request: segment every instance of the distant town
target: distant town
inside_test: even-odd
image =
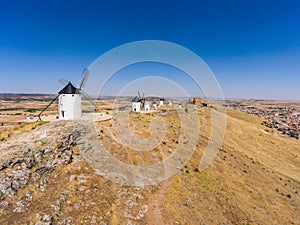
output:
[[[254,102],[254,105],[250,104],[246,104],[246,102],[240,102],[232,100],[227,101],[226,106],[249,114],[255,115],[264,119],[265,119],[264,124],[265,125],[270,128],[275,129],[279,131],[284,135],[286,135],[296,139],[300,139],[300,113],[299,102],[295,107],[291,106],[288,107],[283,104],[280,105],[276,104],[270,104]]]

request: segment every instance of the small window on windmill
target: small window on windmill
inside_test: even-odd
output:
[[[71,96],[74,97],[74,94]]]

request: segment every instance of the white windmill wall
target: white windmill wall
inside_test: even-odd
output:
[[[79,94],[61,94],[59,97],[59,107],[58,105],[59,113],[59,118],[61,119],[70,120],[78,118],[82,116],[81,101],[81,95]]]
[[[132,111],[135,112],[140,112],[141,108],[141,102],[132,102]]]
[[[153,108],[156,109],[157,109],[157,104],[155,103],[153,103]]]
[[[161,99],[159,104],[160,106],[164,104],[164,101],[162,100]]]
[[[149,102],[145,102],[144,109],[145,111],[149,111],[150,109],[150,107]]]

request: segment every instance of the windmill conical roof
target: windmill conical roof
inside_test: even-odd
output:
[[[132,100],[132,102],[140,102],[141,101],[136,95]]]
[[[80,93],[79,89],[78,89],[75,87],[74,86],[70,81],[60,92],[59,90],[59,94],[76,94]]]

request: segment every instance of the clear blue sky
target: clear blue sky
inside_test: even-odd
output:
[[[213,71],[223,89],[225,97],[229,98],[233,97],[275,99],[300,99],[300,1],[273,0],[265,1],[246,0],[200,1],[141,1],[120,0],[100,1],[6,1],[0,0],[0,92],[45,93],[55,93],[62,87],[57,81],[61,76],[77,83],[84,67],[88,66],[99,56],[112,48],[125,43],[139,40],[154,39],[169,41],[185,46],[200,56]]]

